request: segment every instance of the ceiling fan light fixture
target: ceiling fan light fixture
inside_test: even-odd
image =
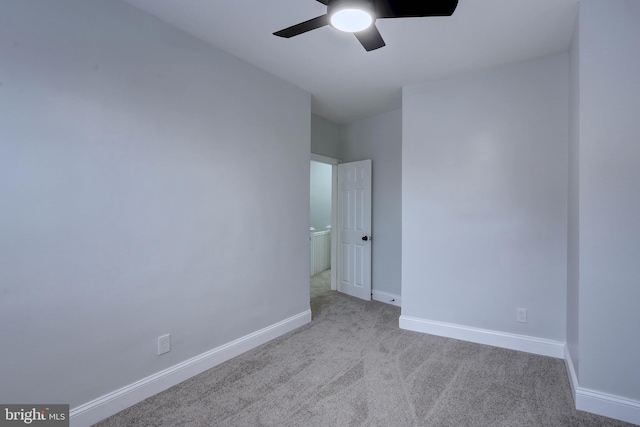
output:
[[[326,13],[273,33],[277,37],[290,38],[329,25],[340,31],[352,33],[366,51],[369,52],[384,47],[386,44],[375,23],[377,19],[390,18],[412,18],[434,16],[451,16],[457,7],[458,0],[411,0],[316,0],[326,6]]]
[[[353,33],[362,31],[371,26],[374,20],[371,12],[363,8],[341,8],[331,14],[330,19],[331,25],[340,31]]]

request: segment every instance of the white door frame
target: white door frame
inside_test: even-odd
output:
[[[337,186],[338,176],[337,165],[341,163],[341,161],[337,159],[312,153],[309,160],[332,165],[332,172],[331,209],[331,286],[331,290],[337,290],[337,227],[337,204],[338,192]]]

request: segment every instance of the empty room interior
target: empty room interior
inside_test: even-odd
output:
[[[0,0],[0,405],[68,404],[71,426],[90,426],[173,390],[179,394],[224,374],[250,389],[268,369],[279,369],[278,383],[265,384],[232,416],[216,415],[219,425],[300,425],[299,420],[328,425],[455,425],[455,414],[495,414],[459,419],[470,425],[509,425],[517,414],[522,424],[536,425],[523,406],[528,398],[555,404],[524,384],[486,380],[485,397],[508,395],[514,410],[501,413],[499,404],[455,409],[427,394],[438,380],[417,374],[419,366],[440,366],[450,385],[471,377],[472,352],[493,367],[551,363],[557,368],[545,380],[565,389],[574,426],[581,420],[612,425],[640,424],[640,153],[640,0],[468,0],[432,2],[455,7],[455,12],[416,16],[399,12],[410,1],[352,0],[375,8],[373,39],[369,29],[350,34],[323,20],[349,0],[192,1],[152,0]],[[365,299],[345,290],[348,263],[345,220],[331,207],[313,228],[331,238],[331,290],[312,300],[309,283],[314,271],[310,241],[310,186],[315,162],[340,183],[339,168],[370,161],[370,222],[363,237]],[[300,384],[323,376],[316,362],[340,367],[361,379],[347,391],[361,398],[347,409],[334,407],[344,391],[337,378],[326,378],[306,408],[300,399],[312,390]],[[323,361],[307,347],[284,354],[283,348],[314,331],[314,323],[330,325],[340,306],[349,317],[323,336],[335,343]],[[163,407],[183,417],[180,425],[218,425],[203,414],[186,414],[175,396]],[[370,333],[376,348],[363,344],[341,359],[339,351],[360,341],[340,341],[339,331]],[[294,37],[279,37],[277,31],[313,18],[323,22]],[[207,400],[220,411],[230,404],[231,387],[218,394],[212,385]],[[382,402],[386,389],[370,385],[395,382],[405,397]],[[130,413],[130,419],[107,425],[171,425]],[[291,411],[260,399],[277,394],[284,406],[290,392]],[[290,366],[276,368],[280,350]],[[426,395],[411,395],[417,385]]]

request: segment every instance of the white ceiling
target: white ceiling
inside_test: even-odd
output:
[[[367,53],[353,35],[342,33],[330,27],[325,27],[288,39],[272,36],[273,32],[326,13],[326,6],[313,0],[124,0],[129,3],[188,33],[290,82],[312,94],[312,112],[338,123],[346,123],[401,107],[401,86],[562,52],[568,50],[579,0],[460,0],[456,12],[450,17],[384,19],[376,22],[387,46]]]

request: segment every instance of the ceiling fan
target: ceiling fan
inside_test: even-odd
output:
[[[327,6],[327,13],[317,17],[273,33],[277,36],[287,38],[293,37],[324,26],[330,25],[341,31],[353,33],[366,51],[371,51],[382,47],[386,45],[375,24],[375,19],[441,16],[451,16],[457,7],[458,0],[327,0],[316,0]]]

